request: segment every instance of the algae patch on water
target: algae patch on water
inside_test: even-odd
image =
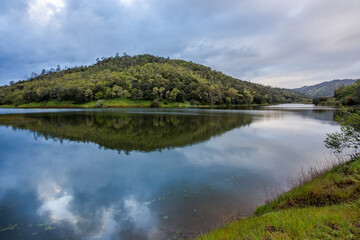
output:
[[[9,224],[8,227],[7,227],[0,229],[0,232],[11,231],[16,230],[14,229],[18,229],[18,224],[14,224],[14,225]]]

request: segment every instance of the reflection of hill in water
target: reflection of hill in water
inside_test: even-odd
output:
[[[254,116],[246,114],[235,114],[225,113],[217,114],[213,113],[207,114],[180,115],[170,114],[130,114],[118,112],[105,111],[89,112],[84,112],[27,114],[0,115],[0,125],[13,127],[15,129],[22,129],[34,131],[40,136],[44,136],[46,138],[86,142],[92,142],[106,148],[128,152],[133,150],[146,151],[152,151],[175,147],[181,147],[193,144],[207,140],[214,136],[221,134],[238,127],[250,124]]]
[[[322,121],[327,122],[331,124],[337,125],[336,124],[336,122],[334,122],[335,118],[335,114],[334,116],[335,111],[325,110],[314,110],[310,111],[303,111],[301,115],[305,117]]]
[[[315,110],[295,110],[287,111],[300,116],[304,118],[314,119],[320,121],[328,123],[326,124],[337,125],[337,124],[335,121],[335,110],[318,110],[314,109]]]
[[[263,112],[264,116],[276,117],[280,117],[285,116],[290,114],[299,116],[303,118],[307,118],[316,120],[328,123],[328,124],[337,125],[335,121],[335,116],[337,111],[332,109],[322,109],[324,110],[318,109],[295,109],[287,108],[289,109],[283,108],[262,108],[266,110],[264,111]]]

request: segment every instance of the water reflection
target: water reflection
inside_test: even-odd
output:
[[[184,146],[193,144],[210,139],[210,137],[218,135],[237,127],[248,125],[252,122],[254,116],[250,114],[232,114],[231,112],[194,114],[184,114],[154,113],[150,115],[141,113],[133,114],[129,114],[117,111],[77,111],[79,112],[24,114],[0,115],[0,125],[6,126],[10,126],[14,129],[24,129],[31,130],[36,133],[36,136],[42,136],[46,139],[55,139],[97,143],[101,147],[127,152],[135,150],[146,151],[151,151]]]
[[[150,110],[86,111],[51,113],[0,115],[0,231],[0,239],[172,239],[179,236],[189,236],[207,230],[226,218],[228,211],[248,214],[266,199],[265,187],[268,194],[286,187],[287,177],[323,158],[326,151],[323,146],[325,133],[334,131],[338,128],[332,121],[333,111],[318,112],[308,109],[301,111],[267,110],[239,111],[202,110],[165,111],[155,112]],[[128,156],[109,149],[131,152]]]

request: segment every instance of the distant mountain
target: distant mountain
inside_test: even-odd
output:
[[[318,84],[310,86],[304,86],[300,88],[292,89],[293,90],[306,95],[313,98],[322,97],[334,97],[334,90],[338,89],[341,85],[347,86],[353,84],[357,81],[353,79],[345,79],[341,80],[337,79],[337,80],[328,81]]]

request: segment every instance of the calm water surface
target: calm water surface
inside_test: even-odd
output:
[[[202,231],[206,231],[226,221],[230,212],[248,215],[272,193],[286,189],[288,176],[296,176],[302,169],[322,161],[328,153],[323,142],[327,133],[336,131],[339,127],[333,122],[334,109],[316,108],[309,105],[280,105],[273,107],[261,108],[253,110],[221,110],[121,109],[99,110],[24,110],[0,109],[0,239],[174,239],[178,237],[190,237]]]

